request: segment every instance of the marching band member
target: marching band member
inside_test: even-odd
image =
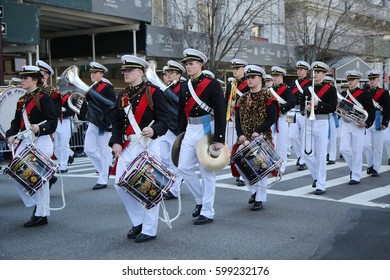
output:
[[[54,107],[58,118],[61,116],[61,94],[53,87],[49,84],[49,81],[50,77],[54,75],[54,70],[45,62],[41,60],[37,60],[36,62],[36,66],[38,66],[43,77],[42,78],[43,85],[42,88],[53,100]],[[50,179],[49,183],[50,187],[54,184],[55,184],[57,180],[57,176],[52,176]],[[54,146],[55,144],[55,138],[54,140]]]
[[[245,93],[249,91],[248,82],[245,76],[244,67],[248,65],[246,61],[239,59],[232,59],[231,63],[233,70],[233,77],[235,80],[237,90],[241,92],[241,93]],[[235,105],[240,97],[240,95],[236,91],[235,100],[232,99],[230,113],[231,111],[231,121],[229,121],[229,125],[228,130],[233,132],[233,138],[235,142],[232,147],[232,154],[236,151],[239,146],[237,135],[235,130],[233,130],[236,107]],[[236,167],[233,163],[230,164],[232,176],[236,178],[236,186],[246,186]],[[226,89],[225,96],[226,104],[230,103],[229,102],[230,96],[232,89],[232,82],[229,82]]]
[[[62,96],[61,107],[62,113],[60,118],[58,118],[57,128],[54,134],[54,153],[59,162],[60,167],[59,170],[60,173],[64,173],[68,172],[67,165],[73,163],[74,158],[73,156],[74,152],[70,148],[70,144],[69,144],[71,136],[72,130],[73,117],[75,116],[75,112],[69,108],[68,101],[69,95],[70,97],[70,92]]]
[[[273,87],[271,88],[278,96],[282,98],[285,102],[284,104],[279,103],[279,117],[277,121],[273,126],[273,135],[275,142],[276,151],[279,155],[283,161],[280,169],[280,173],[284,173],[286,168],[287,160],[288,148],[287,150],[288,142],[289,128],[286,119],[286,113],[295,106],[295,101],[289,86],[283,84],[283,77],[286,73],[286,70],[282,68],[274,65],[271,69],[271,74],[273,81]]]
[[[355,185],[360,183],[362,166],[362,159],[364,140],[364,135],[366,128],[369,128],[373,124],[375,116],[375,109],[373,105],[372,99],[369,93],[359,88],[359,79],[361,78],[362,74],[356,71],[347,71],[345,74],[348,82],[349,88],[346,96],[347,100],[357,104],[359,102],[363,109],[367,111],[368,117],[364,123],[357,125],[345,119],[341,128],[340,141],[340,151],[348,165],[351,171],[350,175],[351,179],[348,185]]]
[[[176,176],[176,181],[167,193],[168,194],[164,194],[164,199],[170,200],[171,199],[176,199],[180,193],[180,189],[182,178],[175,165],[173,164],[171,156],[171,152],[173,144],[176,139],[175,130],[174,132],[168,129],[167,133],[160,138],[161,156],[161,162],[172,171]],[[167,81],[170,86],[171,90],[179,97],[182,84],[180,81],[180,79],[185,72],[185,68],[179,63],[173,60],[169,60],[166,67]]]
[[[168,73],[167,70],[168,66],[164,66],[162,70],[162,80],[164,83],[164,84],[168,85],[170,84],[169,79]]]
[[[336,111],[337,103],[337,92],[335,87],[323,81],[326,75],[329,70],[329,66],[321,61],[314,61],[311,66],[314,72],[313,80],[314,82],[314,89],[312,86],[304,88],[304,94],[310,102],[307,106],[307,111],[305,131],[304,151],[303,155],[309,170],[314,180],[312,187],[316,188],[314,192],[315,195],[321,195],[325,193],[326,187],[326,159],[328,139],[329,123],[328,119],[330,114]],[[314,106],[315,119],[310,119],[311,114],[313,107]],[[318,99],[313,96],[317,95]],[[314,94],[310,91],[313,90]]]
[[[264,82],[265,85],[263,86],[268,89],[269,88],[273,86],[273,80],[271,75],[267,74],[266,73],[264,80],[263,78]]]
[[[214,205],[216,176],[215,172],[207,169],[200,163],[199,167],[202,179],[202,185],[200,182],[194,168],[199,161],[196,152],[198,141],[205,135],[214,133],[212,148],[216,151],[223,148],[225,141],[226,119],[226,106],[221,85],[217,80],[205,76],[202,72],[202,67],[207,61],[207,57],[200,51],[193,49],[186,49],[183,53],[184,57],[182,61],[190,78],[187,84],[183,85],[179,101],[179,117],[178,134],[185,131],[185,135],[182,141],[180,151],[178,169],[195,199],[196,205],[192,213],[195,225],[210,223],[214,220]],[[197,96],[196,100],[193,96]]]
[[[111,150],[108,144],[111,134],[112,110],[101,104],[88,94],[87,93],[85,102],[83,102],[80,112],[80,119],[85,120],[89,122],[85,137],[84,147],[84,151],[96,169],[99,174],[99,177],[96,184],[92,189],[97,190],[107,187],[109,176],[109,171],[112,161],[112,157]],[[104,73],[108,73],[108,69],[104,66],[96,62],[90,62],[90,71],[91,81],[94,83],[92,88],[107,99],[115,102],[116,96],[113,86],[109,83],[103,80]]]
[[[49,158],[53,155],[53,143],[50,136],[55,131],[57,123],[57,117],[52,98],[45,91],[41,89],[42,83],[42,75],[38,66],[23,66],[19,74],[21,81],[21,87],[28,92],[18,100],[14,119],[12,120],[10,129],[6,133],[9,146],[14,146],[17,140],[12,136],[29,128],[34,136],[20,140],[15,150],[15,155],[20,154],[28,144],[34,142],[34,147],[44,154]],[[50,202],[49,183],[47,182],[31,197],[25,192],[23,187],[17,184],[17,190],[26,207],[36,206],[30,219],[24,225],[24,227],[31,227],[40,226],[48,223],[47,217],[50,215]],[[47,122],[38,126],[42,121]]]
[[[336,163],[337,145],[337,136],[339,133],[339,122],[337,113],[333,113],[329,115],[329,131],[328,135],[327,156],[327,165],[331,165]],[[324,81],[326,83],[328,83],[333,86],[336,87],[336,80],[329,76],[325,76]]]
[[[116,158],[121,156],[121,160],[116,163],[116,169],[115,188],[125,207],[133,226],[127,234],[128,239],[135,239],[135,242],[140,243],[152,240],[156,237],[157,232],[159,209],[159,204],[148,210],[132,196],[125,191],[122,187],[117,186],[118,181],[128,166],[144,149],[142,141],[136,141],[141,137],[150,141],[147,147],[148,154],[158,160],[160,159],[160,147],[158,137],[164,135],[167,130],[167,121],[170,117],[164,105],[166,101],[163,92],[157,87],[143,80],[144,70],[148,67],[148,63],[142,59],[132,55],[125,55],[121,57],[123,63],[121,69],[125,83],[129,85],[125,90],[118,95],[112,123],[112,136],[109,143]],[[127,106],[131,106],[129,111],[126,113],[125,108],[130,108]],[[155,123],[149,126],[152,121]]]
[[[373,177],[377,177],[380,170],[382,160],[382,156],[384,135],[385,130],[388,126],[389,121],[390,99],[389,92],[379,87],[380,77],[380,72],[376,70],[370,70],[365,74],[369,80],[370,87],[369,92],[371,97],[376,104],[375,109],[375,121],[366,131],[365,137],[364,146],[363,150],[367,161],[368,168],[366,172]]]
[[[302,156],[303,152],[302,144],[304,137],[305,116],[304,109],[300,104],[304,104],[304,97],[303,93],[305,88],[309,86],[311,82],[308,76],[308,72],[311,68],[310,64],[304,61],[298,61],[296,64],[296,72],[298,77],[295,81],[291,83],[290,87],[293,95],[295,99],[295,107],[292,109],[295,113],[295,117],[296,119],[295,123],[290,123],[289,130],[289,138],[297,156],[297,160],[296,164],[298,167],[298,171],[302,171],[307,169],[307,166],[305,162],[305,158]]]
[[[258,66],[252,65],[245,66],[246,77],[248,82],[249,92],[244,93],[242,97],[238,101],[236,120],[235,118],[236,124],[237,135],[239,135],[238,142],[243,145],[248,140],[252,140],[256,138],[261,134],[272,144],[272,133],[270,128],[277,120],[279,111],[277,101],[270,92],[270,91],[262,87],[262,79],[266,74],[264,70]],[[258,182],[251,186],[248,186],[251,196],[248,202],[251,206],[251,211],[257,211],[262,209],[267,197],[267,191],[266,187],[268,182],[268,177],[266,176]]]

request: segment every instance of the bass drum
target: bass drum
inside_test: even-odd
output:
[[[1,136],[5,139],[6,138],[5,134],[7,130],[11,127],[11,121],[14,119],[17,101],[26,93],[26,90],[19,87],[9,86],[0,92],[0,132]]]

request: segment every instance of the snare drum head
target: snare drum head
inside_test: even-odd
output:
[[[7,130],[11,127],[11,121],[13,120],[15,113],[17,101],[26,93],[26,90],[14,86],[10,86],[3,90],[0,94],[0,134],[5,138],[5,134]]]

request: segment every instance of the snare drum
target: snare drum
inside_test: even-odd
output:
[[[43,185],[46,182],[55,174],[59,167],[50,159],[31,144],[29,144],[23,151],[14,158],[4,170],[3,173],[7,175],[24,188],[24,190],[27,194],[31,196],[35,194]]]
[[[239,172],[247,184],[252,185],[256,183],[266,176],[271,172],[277,170],[282,162],[282,160],[273,147],[269,142],[262,137],[259,137],[254,140],[248,145],[241,149],[237,150],[235,154],[231,158],[237,167]]]
[[[138,155],[128,167],[119,180],[117,185],[121,187],[143,205],[148,209],[150,209],[157,205],[161,200],[164,193],[167,193],[175,181],[176,179],[174,174],[173,174],[158,161],[151,156],[145,151]]]

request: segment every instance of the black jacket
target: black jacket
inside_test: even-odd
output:
[[[324,82],[323,82],[319,84],[315,84],[314,88],[314,92],[318,95],[318,94],[324,86],[329,86],[329,88],[324,92],[322,96],[318,96],[321,100],[315,108],[314,112],[316,113],[314,114],[325,114],[334,113],[336,110],[338,100],[337,99],[337,91],[335,87]],[[304,96],[307,96],[307,100],[311,102],[311,93],[309,89],[309,86],[304,88]],[[304,101],[305,103],[305,99],[303,97],[303,104],[301,104],[301,106],[305,106]]]
[[[210,79],[211,81],[200,96],[200,99],[204,102],[211,108],[214,110],[214,124],[215,128],[213,141],[216,142],[225,143],[226,117],[226,103],[224,99],[223,92],[222,88],[219,82],[215,79],[207,77],[202,73],[199,77],[192,81],[192,85],[195,91],[200,82],[204,79]],[[178,134],[185,131],[187,124],[187,120],[184,112],[185,106],[190,99],[191,98],[191,94],[188,88],[188,84],[184,83],[181,88],[181,92],[179,100],[178,125]],[[204,110],[196,103],[193,107],[190,112],[189,117],[199,117],[210,114]]]
[[[80,110],[80,119],[89,121],[104,131],[111,131],[111,126],[113,115],[113,109],[99,101],[94,98],[91,94],[87,93],[86,98]],[[101,81],[97,82],[92,89],[98,92],[102,96],[107,99],[115,103],[116,98],[116,94],[114,89],[112,85]]]
[[[169,112],[165,106],[166,98],[161,90],[156,86],[142,82],[141,84],[130,88],[128,87],[118,95],[115,108],[113,109],[112,130],[112,136],[109,142],[110,147],[114,144],[124,144],[124,136],[127,128],[130,124],[124,109],[128,104],[131,104],[133,113],[136,119],[139,113],[136,109],[141,99],[146,93],[147,88],[148,86],[151,94],[154,88],[154,92],[151,95],[152,102],[148,103],[141,119],[138,124],[141,130],[149,125],[154,120],[153,124],[151,127],[154,131],[153,139],[163,135],[168,131],[167,123],[170,118]]]
[[[383,125],[387,127],[389,122],[390,108],[390,99],[389,92],[386,90],[385,89],[377,101],[382,108],[383,108],[382,113],[383,117],[381,125]],[[370,88],[369,93],[373,99],[379,89],[381,88],[377,87],[375,88]]]
[[[293,95],[292,94],[291,88],[288,86],[283,84],[279,84],[279,85],[273,87],[273,88],[277,94],[278,92],[278,90],[283,86],[285,86],[286,87],[281,94],[278,95],[286,101],[286,103],[284,104],[279,104],[281,114],[286,114],[290,109],[294,108],[295,104],[295,99]]]

